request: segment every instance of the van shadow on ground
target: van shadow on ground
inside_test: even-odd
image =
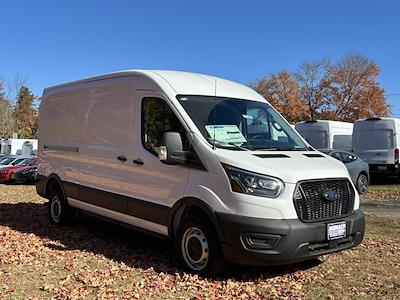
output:
[[[160,239],[143,234],[81,214],[78,217],[74,225],[57,228],[49,223],[47,215],[47,207],[43,204],[19,202],[21,203],[0,203],[0,226],[6,226],[23,233],[31,233],[41,238],[61,243],[63,247],[57,246],[51,242],[45,243],[48,248],[60,250],[81,250],[103,255],[110,259],[124,262],[127,266],[138,267],[146,269],[152,267],[155,271],[173,274],[183,272],[174,256],[172,241]],[[307,262],[277,267],[264,267],[260,268],[239,266],[232,266],[224,277],[234,278],[240,280],[256,279],[262,276],[273,277],[314,267],[321,263],[316,259]]]

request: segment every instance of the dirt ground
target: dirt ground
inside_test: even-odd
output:
[[[7,299],[170,299],[276,299],[352,299],[356,297],[371,299],[400,299],[400,210],[398,198],[390,194],[389,199],[376,199],[370,195],[363,197],[362,204],[365,211],[367,230],[363,243],[356,248],[324,256],[312,261],[288,266],[261,268],[234,266],[223,277],[210,279],[184,273],[176,262],[172,245],[169,241],[154,238],[88,217],[80,217],[72,227],[56,228],[48,223],[45,200],[36,195],[34,187],[0,185],[0,299]],[[384,194],[381,189],[372,186],[371,193]]]

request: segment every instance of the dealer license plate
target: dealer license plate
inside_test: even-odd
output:
[[[335,223],[327,224],[327,236],[328,240],[333,240],[342,238],[346,236],[346,223],[344,220],[343,222],[339,222]]]

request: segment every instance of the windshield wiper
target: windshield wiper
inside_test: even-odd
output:
[[[246,151],[251,151],[250,149],[243,147],[235,143],[231,142],[223,141],[210,138],[208,140],[212,143],[219,143],[217,144],[221,147],[224,147],[224,145],[228,145],[233,146],[238,149]],[[227,148],[226,146],[225,148]]]

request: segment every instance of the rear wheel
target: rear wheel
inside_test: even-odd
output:
[[[49,195],[49,201],[48,210],[49,216],[51,223],[52,223],[58,226],[66,225],[71,223],[73,219],[73,209],[69,205],[63,194],[59,188],[53,188]]]
[[[358,176],[357,183],[357,189],[360,194],[364,194],[367,193],[368,189],[369,181],[367,175],[363,173],[362,173]]]
[[[226,263],[219,246],[219,241],[214,229],[207,221],[196,216],[190,216],[182,222],[178,229],[175,241],[175,246],[178,258],[185,269],[191,272],[207,276],[214,276],[219,274],[224,271],[226,267]]]

